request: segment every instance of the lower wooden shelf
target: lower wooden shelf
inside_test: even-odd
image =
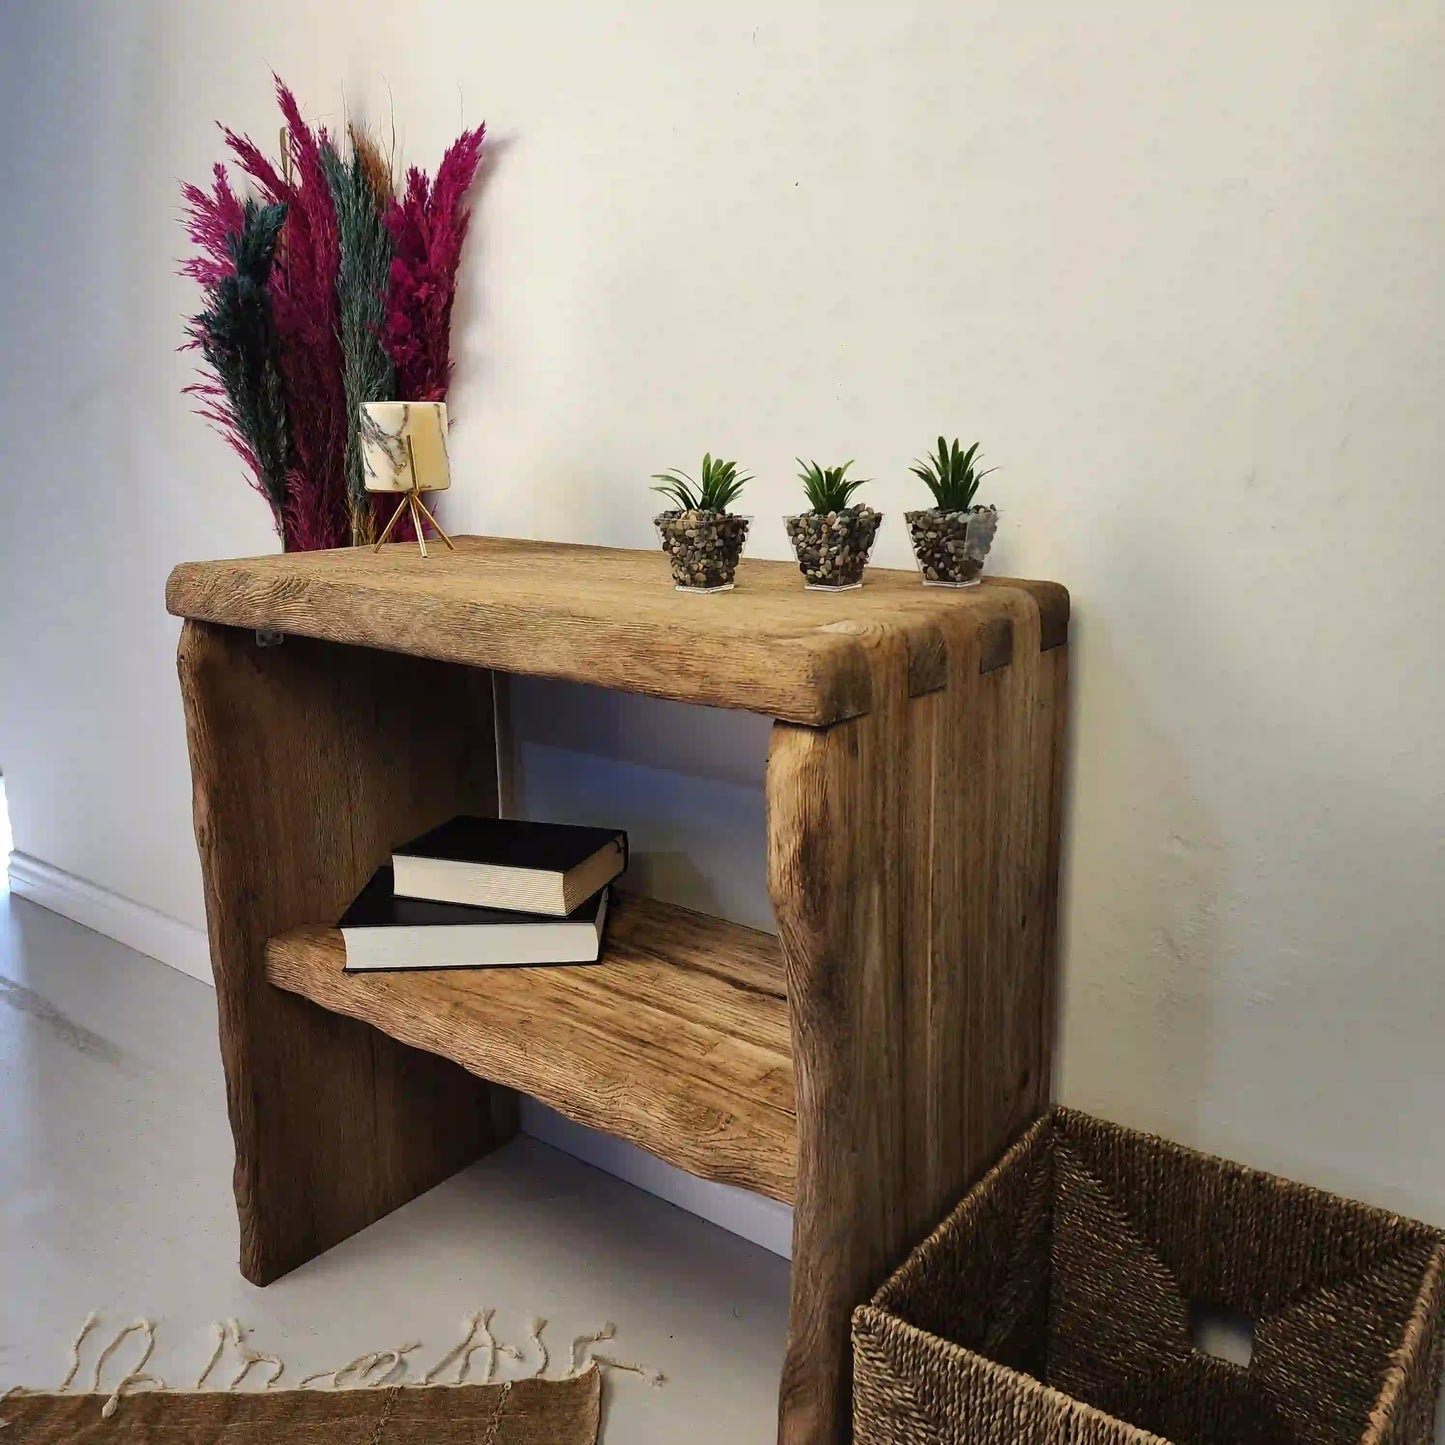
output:
[[[275,937],[266,946],[266,970],[270,983],[369,1024],[406,1044],[445,1056],[482,1078],[531,1094],[579,1123],[619,1136],[696,1175],[792,1202],[796,1176],[795,1084],[781,950],[774,936],[652,900],[620,893],[614,898],[603,963],[582,967],[345,975],[343,938],[336,929],[301,929]]]

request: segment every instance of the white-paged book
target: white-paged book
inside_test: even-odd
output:
[[[585,964],[597,963],[601,955],[610,891],[606,887],[563,918],[396,896],[390,867],[379,869],[338,922],[346,946],[345,972],[398,971]]]
[[[565,917],[626,870],[628,853],[626,833],[610,829],[522,820],[459,816],[392,851],[395,892],[404,897]]]

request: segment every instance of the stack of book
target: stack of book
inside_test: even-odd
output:
[[[338,923],[346,945],[346,972],[497,967],[595,963],[601,955],[611,883],[626,869],[627,835],[614,830],[517,820],[460,816],[393,851],[391,865],[380,867]]]

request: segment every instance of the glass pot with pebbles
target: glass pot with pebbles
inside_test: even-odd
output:
[[[865,504],[853,504],[849,501],[856,490],[866,484],[866,479],[845,477],[851,461],[839,466],[825,468],[799,458],[800,474],[810,511],[783,519],[807,589],[837,591],[862,587],[864,573],[883,515]]]
[[[733,589],[737,567],[747,536],[751,519],[727,511],[751,477],[738,474],[735,462],[713,459],[709,453],[704,457],[699,482],[677,469],[654,475],[655,489],[677,504],[657,515],[654,521],[678,591],[696,593],[724,592]]]
[[[904,513],[912,545],[924,585],[959,588],[977,585],[997,528],[999,514],[995,507],[972,504],[981,478],[996,468],[978,471],[979,442],[962,451],[956,438],[950,447],[943,436],[938,437],[938,454],[917,462],[910,469],[930,488],[936,505]]]

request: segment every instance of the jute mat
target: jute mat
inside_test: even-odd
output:
[[[102,1419],[105,1393],[14,1395],[0,1404],[0,1445],[142,1445],[265,1445],[285,1441],[306,1445],[597,1445],[602,1375],[595,1364],[571,1379],[534,1378],[493,1384],[417,1386],[323,1390],[140,1392],[125,1395],[109,1419]]]

